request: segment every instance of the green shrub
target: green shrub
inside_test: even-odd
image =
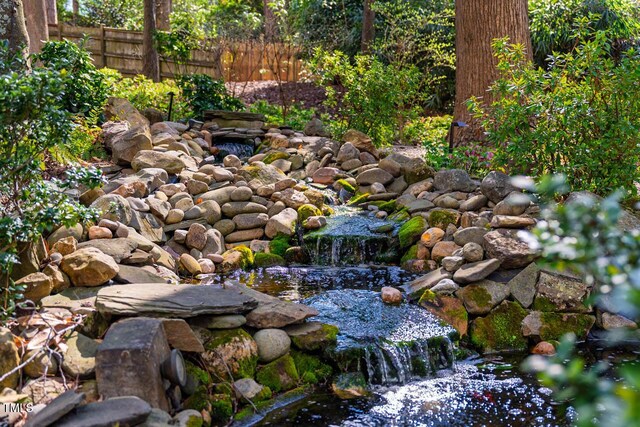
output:
[[[175,81],[170,79],[159,82],[154,82],[141,74],[131,78],[125,78],[116,70],[104,68],[99,70],[105,77],[111,96],[128,99],[136,109],[141,111],[147,108],[155,108],[164,112],[168,111],[169,101],[170,98],[169,93],[174,93],[174,99],[172,111],[172,119],[181,119],[191,117],[191,113],[189,105],[183,100],[182,91]]]
[[[40,61],[44,68],[59,72],[60,78],[64,81],[63,107],[71,113],[84,116],[88,118],[95,118],[102,110],[108,95],[108,87],[103,76],[95,67],[89,53],[83,47],[84,41],[79,46],[72,42],[66,40],[62,41],[51,41],[44,44],[40,53],[34,56],[34,61]]]
[[[609,40],[620,48],[633,39],[640,36],[640,11],[636,0],[565,0],[560,2],[556,0],[530,0],[529,5],[530,28],[535,60],[539,66],[546,67],[548,57],[555,53],[569,53],[579,43],[578,29],[585,28],[606,32]]]
[[[201,118],[205,110],[244,110],[244,105],[240,100],[229,95],[223,81],[215,79],[205,74],[192,74],[179,76],[177,82],[182,91],[184,101],[190,106],[193,116],[197,118]]]
[[[638,167],[640,160],[640,87],[637,83],[640,79],[640,56],[627,53],[618,62],[611,57],[609,44],[605,33],[598,32],[589,40],[581,42],[574,52],[558,56],[549,70],[535,69],[526,62],[523,47],[508,44],[506,39],[494,41],[500,75],[490,89],[493,101],[490,105],[482,105],[477,99],[470,101],[470,107],[485,129],[488,141],[496,149],[493,162],[496,167],[508,169],[511,173],[539,176],[556,173],[566,174],[571,189],[593,191],[601,195],[622,187],[631,193],[636,193],[634,182],[639,178]]]
[[[288,126],[296,130],[303,130],[307,122],[308,122],[313,118],[316,113],[316,110],[312,108],[308,109],[301,105],[295,103],[287,107],[286,117],[284,114],[283,107],[275,104],[271,104],[264,100],[258,100],[248,108],[252,112],[262,114],[265,116],[267,123],[282,126]]]
[[[68,144],[72,128],[71,115],[66,109],[68,100],[66,91],[69,86],[67,71],[35,67],[29,72],[24,58],[10,56],[7,42],[1,42],[0,47],[0,192],[0,290],[0,317],[10,316],[15,306],[15,300],[21,297],[9,278],[13,266],[18,260],[16,253],[18,244],[34,242],[47,230],[59,225],[72,225],[81,220],[94,219],[93,212],[77,204],[64,193],[65,189],[76,188],[81,182],[93,187],[101,182],[100,171],[86,169],[70,168],[65,172],[66,180],[53,179],[46,181],[43,176],[46,167],[45,156],[50,150]]]
[[[377,146],[387,145],[398,139],[402,139],[402,134],[406,121],[416,117],[419,107],[421,74],[417,67],[410,65],[404,66],[386,65],[374,56],[358,55],[352,61],[342,52],[329,53],[318,49],[311,63],[312,70],[319,75],[327,93],[327,106],[337,110],[337,120],[330,124],[334,135],[340,136],[347,130],[352,128],[368,134]],[[338,82],[339,90],[334,87],[334,82]]]

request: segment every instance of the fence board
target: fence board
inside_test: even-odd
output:
[[[203,42],[201,49],[195,50],[186,64],[176,64],[170,60],[161,59],[161,78],[172,78],[179,73],[202,73],[217,78],[223,78],[227,81],[234,82],[261,80],[272,80],[276,78],[275,71],[282,81],[297,81],[299,74],[303,69],[302,61],[296,58],[298,52],[290,46],[279,44],[266,44],[259,41],[236,42],[214,39],[208,39]],[[103,27],[96,28],[71,26],[60,23],[59,25],[49,24],[50,39],[66,39],[77,43],[86,38],[85,47],[94,59],[96,66],[113,68],[128,76],[142,73],[142,32]]]

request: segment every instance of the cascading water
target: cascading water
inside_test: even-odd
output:
[[[378,293],[366,290],[343,289],[329,291],[310,298],[304,302],[314,307],[321,313],[318,320],[338,326],[340,330],[338,345],[328,353],[344,371],[361,371],[371,384],[404,384],[415,379],[429,376],[441,369],[452,368],[454,364],[453,348],[448,336],[455,331],[447,326],[442,326],[438,319],[425,310],[409,304],[390,306],[382,302]]]
[[[375,218],[370,216],[358,209],[344,206],[335,208],[335,214],[327,218],[327,225],[320,230],[306,235],[304,239],[304,245],[311,257],[313,263],[317,265],[326,265],[339,266],[378,263],[388,263],[396,261],[399,257],[397,250],[397,239],[392,235],[397,227],[396,223]]]
[[[245,159],[254,155],[254,148],[253,144],[242,143],[236,142],[217,142],[213,145],[218,148],[220,152],[216,155],[216,159],[222,159],[228,155],[234,155],[241,159]]]

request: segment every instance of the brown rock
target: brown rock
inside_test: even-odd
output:
[[[443,239],[445,234],[444,230],[436,227],[433,227],[428,229],[422,234],[421,239],[421,243],[427,248],[431,249],[439,242]]]
[[[23,293],[25,299],[30,300],[36,303],[40,301],[43,298],[50,295],[53,289],[53,283],[52,278],[43,273],[32,273],[16,281],[16,285],[20,285],[25,286],[25,290]]]
[[[61,268],[69,277],[72,283],[76,286],[98,286],[103,284],[114,278],[120,270],[114,259],[104,253],[98,249],[91,247],[84,247],[64,257],[61,264]]]
[[[531,354],[542,355],[555,355],[556,353],[555,347],[550,343],[546,341],[542,341],[538,343],[537,343],[531,351]]]
[[[76,238],[72,236],[62,238],[53,244],[50,251],[51,253],[55,252],[59,253],[64,256],[75,252],[77,246],[77,242]]]
[[[453,255],[454,252],[461,248],[455,242],[447,241],[443,241],[436,243],[431,251],[431,257],[434,261],[439,262],[444,258]]]
[[[114,236],[113,235],[111,230],[105,227],[95,226],[91,226],[88,231],[88,235],[90,240],[99,239],[110,239]]]
[[[184,319],[162,319],[162,322],[168,343],[172,347],[182,351],[200,353],[205,352],[202,343]]]
[[[466,335],[468,331],[468,314],[463,305],[462,301],[455,297],[444,295],[433,295],[433,293],[431,298],[424,298],[420,300],[420,305],[436,316],[453,326],[459,333],[462,336]]]
[[[383,287],[381,290],[381,295],[382,301],[388,304],[399,304],[403,301],[403,297],[401,292],[397,289],[392,287]]]

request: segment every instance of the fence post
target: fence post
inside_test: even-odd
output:
[[[106,44],[106,34],[105,27],[102,23],[100,26],[100,46],[101,64],[103,68],[107,68]]]
[[[58,40],[61,41],[63,40],[63,36],[64,24],[61,20],[58,25]]]

